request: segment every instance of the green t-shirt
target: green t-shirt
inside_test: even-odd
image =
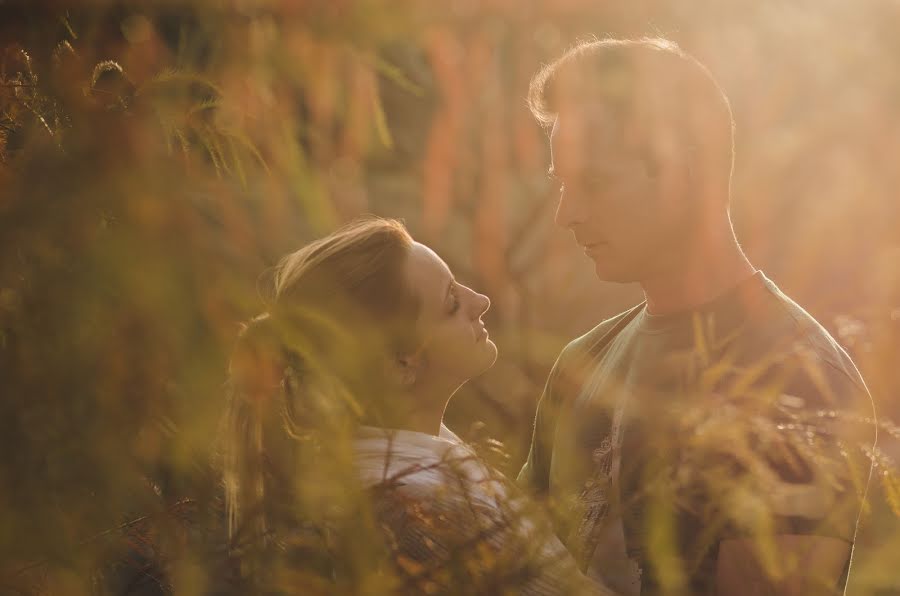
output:
[[[874,406],[862,379],[849,357],[821,325],[759,272],[706,305],[687,312],[655,317],[641,304],[602,323],[564,348],[553,369],[539,404],[531,450],[518,479],[526,488],[549,498],[556,513],[558,533],[588,573],[624,594],[714,593],[718,544],[725,538],[787,534],[828,535],[852,542],[872,465],[864,453],[874,445]]]

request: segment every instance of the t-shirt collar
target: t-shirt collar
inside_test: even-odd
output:
[[[713,318],[718,332],[726,332],[745,321],[760,301],[774,284],[761,271],[757,271],[706,303],[689,309],[663,315],[651,315],[645,306],[637,318],[638,330],[645,333],[664,333],[687,328],[691,330],[697,317],[702,321]]]

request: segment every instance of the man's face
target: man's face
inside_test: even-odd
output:
[[[686,196],[685,162],[673,152],[666,150],[666,139],[655,139],[649,143],[628,142],[628,131],[617,125],[600,108],[592,108],[590,114],[583,111],[561,114],[554,124],[551,135],[551,175],[561,184],[556,219],[558,225],[572,231],[576,241],[594,263],[599,279],[616,282],[639,282],[657,276],[676,264],[691,233],[690,208]],[[643,151],[635,150],[636,146],[649,147]]]

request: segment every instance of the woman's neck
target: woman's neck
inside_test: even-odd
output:
[[[450,399],[462,384],[445,383],[440,387],[433,387],[415,386],[401,393],[399,403],[404,404],[399,407],[394,427],[400,429],[426,433],[437,436],[440,432],[441,425],[446,407]]]

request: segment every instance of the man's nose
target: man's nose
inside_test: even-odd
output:
[[[580,203],[576,198],[566,191],[561,191],[555,217],[555,222],[560,228],[569,229],[582,222],[583,216],[581,212]]]

